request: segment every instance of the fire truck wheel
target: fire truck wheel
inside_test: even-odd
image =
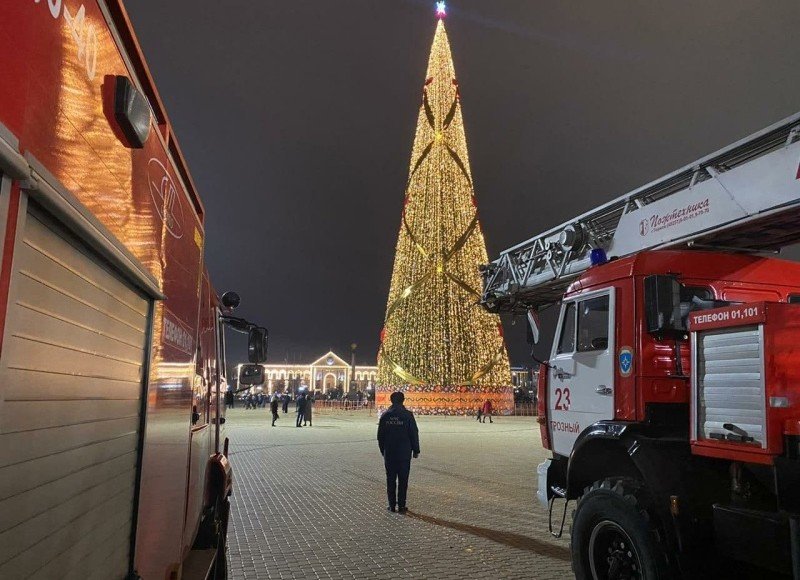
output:
[[[574,514],[571,543],[572,567],[578,580],[659,580],[667,578],[667,561],[656,530],[642,500],[641,485],[631,479],[616,478],[598,481],[585,489]]]

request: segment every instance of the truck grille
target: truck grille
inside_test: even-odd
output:
[[[709,439],[735,441],[742,441],[740,432],[724,428],[723,424],[731,424],[747,433],[744,441],[764,447],[765,419],[764,368],[761,329],[757,326],[745,326],[718,330],[698,332],[696,342],[696,362],[695,379],[696,383],[698,439]]]

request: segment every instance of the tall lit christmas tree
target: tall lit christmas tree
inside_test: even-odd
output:
[[[481,284],[478,266],[488,261],[486,247],[479,223],[460,104],[459,90],[444,22],[444,2],[437,4],[438,23],[431,50],[416,131],[379,356],[377,405],[387,406],[389,392],[400,389],[406,393],[406,405],[418,412],[438,414],[460,414],[474,409],[489,398],[496,409],[508,409],[513,403],[509,362],[499,318],[477,306]]]

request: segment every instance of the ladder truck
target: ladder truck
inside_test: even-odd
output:
[[[578,578],[626,578],[715,577],[727,561],[800,579],[800,264],[768,256],[800,240],[800,113],[502,252],[497,259],[483,267],[482,305],[491,312],[527,316],[532,341],[538,340],[538,312],[554,304],[561,307],[549,360],[539,366],[538,418],[543,446],[553,454],[539,466],[538,499],[552,510],[556,498],[578,502],[573,515],[571,541],[573,571]]]

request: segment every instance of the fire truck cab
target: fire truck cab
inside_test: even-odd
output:
[[[548,363],[541,368],[539,384],[540,425],[543,444],[555,454],[548,460],[540,500],[560,497],[579,500],[572,546],[588,557],[579,563],[575,572],[592,570],[592,554],[616,541],[624,545],[626,536],[641,551],[640,560],[680,567],[668,555],[700,557],[712,540],[718,550],[783,573],[792,558],[792,534],[800,509],[798,489],[800,436],[797,406],[800,396],[797,339],[800,333],[800,287],[800,264],[771,258],[716,252],[662,250],[645,252],[592,267],[570,286],[562,301],[556,336]],[[652,510],[647,523],[660,539],[658,545],[638,546],[651,536],[635,537],[644,527],[621,529],[596,521],[602,510],[590,504],[609,502],[615,493],[635,510]],[[638,566],[620,555],[620,566]]]

